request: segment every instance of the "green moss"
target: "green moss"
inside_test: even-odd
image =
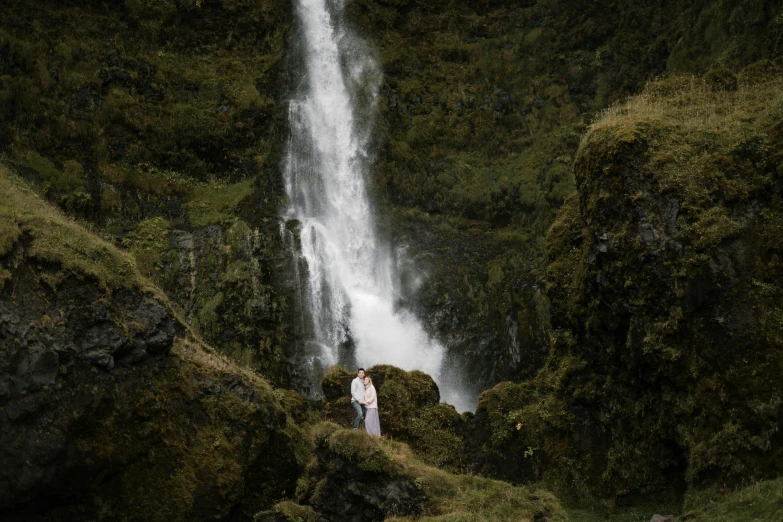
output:
[[[728,493],[719,491],[715,488],[701,491],[691,491],[686,497],[684,510],[690,520],[699,520],[719,522],[726,522],[738,520],[769,521],[780,519],[783,515],[783,479],[779,479],[758,482],[737,491]]]
[[[217,518],[239,510],[248,517],[282,499],[282,490],[293,487],[297,472],[310,450],[299,427],[290,420],[269,384],[257,375],[214,353],[211,349],[191,340],[177,339],[168,362],[157,367],[138,368],[126,379],[124,393],[96,387],[91,392],[116,414],[100,420],[85,418],[83,428],[73,440],[74,447],[94,461],[106,463],[121,471],[102,482],[101,492],[95,492],[95,501],[101,503],[104,514],[152,520],[189,520],[206,512]],[[252,392],[249,396],[229,391],[228,386]],[[249,455],[247,445],[264,450]],[[211,385],[211,393],[202,392]]]
[[[409,442],[418,457],[428,464],[444,469],[453,470],[461,470],[465,461],[467,460],[462,438],[457,434],[457,429],[464,423],[464,419],[458,414],[453,406],[441,403],[426,409],[419,415],[411,420],[407,429]]]
[[[372,473],[376,480],[381,478],[404,477],[412,481],[426,496],[420,520],[468,520],[483,522],[541,517],[545,516],[552,520],[566,520],[565,514],[555,498],[549,492],[533,487],[516,487],[506,483],[468,475],[454,475],[433,467],[427,466],[417,459],[405,444],[371,437],[359,431],[339,429],[336,425],[326,424],[315,427],[314,436],[318,445],[329,450],[320,457],[324,462],[338,458],[347,459],[365,472]],[[314,483],[321,477],[309,477],[308,481]],[[411,520],[407,518],[395,517],[388,520]],[[311,473],[317,468],[310,467]]]
[[[284,501],[275,505],[272,510],[257,514],[254,519],[256,521],[264,521],[276,514],[282,515],[288,522],[317,522],[318,516],[316,512],[309,506],[302,506],[290,501]]]
[[[169,245],[168,232],[172,223],[160,217],[154,217],[141,222],[135,230],[124,237],[122,241],[122,246],[128,249],[135,259],[143,273],[148,277],[152,278],[156,276],[160,269],[161,258]]]
[[[106,292],[122,288],[151,288],[142,278],[132,257],[93,235],[42,201],[4,166],[0,165],[0,229],[0,255],[6,255],[22,236],[30,239],[25,255],[43,262],[58,264],[62,271],[81,277],[94,278]]]
[[[720,90],[735,91],[737,88],[737,77],[730,71],[724,68],[712,68],[704,76],[704,82],[714,90]]]
[[[738,486],[751,477],[773,477],[779,474],[775,429],[779,420],[778,400],[770,390],[778,387],[778,330],[753,310],[781,308],[777,263],[778,248],[766,240],[779,210],[774,187],[779,176],[776,149],[783,110],[779,77],[764,82],[740,83],[737,90],[714,90],[697,79],[670,79],[604,114],[585,135],[574,165],[579,197],[567,200],[549,231],[548,289],[553,320],[549,360],[536,378],[527,383],[499,385],[482,395],[478,409],[490,427],[490,442],[482,447],[490,465],[512,455],[515,473],[527,480],[542,480],[562,496],[628,498],[655,494],[670,500],[689,483],[694,489],[717,482]],[[758,201],[754,212],[744,210],[748,200]],[[748,253],[745,263],[735,259],[736,252]],[[753,408],[738,407],[751,400]]]
[[[240,203],[251,194],[253,183],[252,178],[238,183],[232,184],[212,183],[195,186],[192,199],[186,205],[191,225],[199,227],[215,223],[229,222],[234,220],[235,212]]]

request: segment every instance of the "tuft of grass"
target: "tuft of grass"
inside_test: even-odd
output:
[[[191,226],[200,227],[215,223],[223,223],[235,220],[235,212],[240,203],[251,194],[253,185],[254,179],[248,179],[232,184],[226,184],[217,182],[198,184],[193,190],[193,197],[185,206],[188,211]]]
[[[697,521],[724,522],[744,521],[749,522],[770,522],[783,520],[783,477],[772,480],[762,481],[737,491],[726,494],[722,494],[714,489],[697,492],[690,492],[686,495],[685,502],[687,519]]]
[[[269,382],[257,373],[244,366],[238,364],[227,356],[218,353],[208,345],[199,340],[197,336],[191,334],[188,338],[176,338],[171,353],[179,358],[192,364],[202,371],[222,376],[240,375],[253,385],[255,391],[261,394],[266,401],[273,402],[278,402],[273,389]]]

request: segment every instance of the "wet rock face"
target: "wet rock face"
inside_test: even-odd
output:
[[[574,166],[580,198],[561,213],[559,224],[550,230],[552,322],[556,332],[551,367],[579,364],[558,392],[573,419],[571,439],[596,450],[588,475],[601,475],[603,494],[622,494],[645,488],[662,491],[681,480],[696,486],[718,482],[736,484],[750,476],[768,476],[778,474],[781,417],[780,400],[774,391],[781,386],[781,374],[771,367],[781,362],[780,347],[767,315],[780,313],[778,269],[779,245],[771,239],[780,232],[779,138],[773,132],[713,152],[699,162],[699,169],[690,176],[711,176],[716,186],[706,184],[708,196],[701,200],[669,178],[669,173],[653,162],[662,155],[661,144],[652,137],[656,131],[642,124],[629,130],[620,125],[589,134]]]
[[[92,365],[103,370],[110,370],[116,366],[128,366],[164,356],[171,347],[177,327],[169,311],[151,297],[128,291],[118,291],[109,298],[95,286],[72,280],[65,282],[56,292],[39,284],[34,269],[28,265],[16,272],[15,289],[36,288],[41,294],[21,301],[8,291],[0,295],[0,335],[4,341],[0,347],[2,358],[0,399],[10,403],[14,397],[39,391],[42,387],[54,385],[58,374],[66,374],[72,365]]]
[[[189,325],[194,328],[214,347],[226,354],[260,371],[277,385],[291,385],[292,364],[289,360],[294,334],[291,322],[292,310],[288,300],[290,287],[295,283],[285,278],[290,271],[284,268],[291,260],[287,252],[281,249],[278,237],[279,231],[270,226],[259,229],[237,220],[230,226],[215,224],[189,230],[173,229],[167,232],[168,246],[160,253],[157,280],[169,298],[178,305]]]
[[[402,303],[424,319],[427,330],[448,347],[446,363],[454,374],[455,380],[462,379],[466,390],[475,396],[500,381],[528,379],[541,367],[548,351],[548,321],[544,293],[544,282],[535,272],[534,254],[532,250],[498,235],[491,228],[479,226],[461,228],[442,216],[404,215],[395,222],[396,242],[406,247],[407,262],[402,265]]]

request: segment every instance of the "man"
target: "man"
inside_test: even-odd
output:
[[[356,413],[353,423],[353,429],[358,429],[365,415],[366,411],[364,404],[365,400],[365,388],[364,383],[365,371],[363,368],[359,368],[357,372],[357,376],[351,383],[351,404]]]

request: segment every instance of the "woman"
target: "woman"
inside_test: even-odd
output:
[[[365,424],[366,431],[371,435],[376,436],[380,436],[380,425],[378,412],[377,395],[376,390],[372,383],[372,379],[368,376],[365,376],[364,380],[365,388],[365,397],[364,406],[366,407]]]

